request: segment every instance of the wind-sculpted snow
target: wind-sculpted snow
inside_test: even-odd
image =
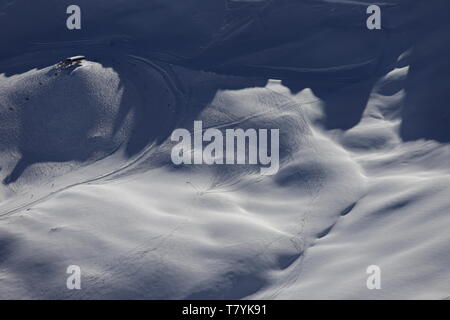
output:
[[[57,269],[73,258],[85,267],[92,282],[89,289],[80,295],[62,293],[61,297],[192,298],[219,298],[244,297],[267,284],[266,273],[289,266],[309,245],[311,241],[334,221],[338,212],[326,210],[326,206],[332,204],[343,209],[358,198],[364,180],[359,170],[342,149],[336,147],[326,139],[313,133],[302,114],[301,104],[269,89],[257,88],[225,91],[217,95],[199,115],[207,127],[255,127],[268,125],[286,128],[280,138],[284,167],[275,178],[262,178],[252,167],[216,167],[204,165],[178,168],[167,167],[170,149],[165,146],[168,142],[156,147],[130,167],[103,179],[74,186],[28,206],[28,218],[19,211],[9,215],[10,223],[19,217],[35,220],[42,210],[49,222],[56,218],[62,226],[49,226],[44,242],[59,235],[66,240],[56,246],[33,243],[33,250],[42,251],[38,256],[47,256],[48,269]],[[104,248],[103,254],[94,259],[83,247],[83,243],[97,243]],[[61,296],[60,290],[49,289],[64,277],[64,272],[49,280],[47,297],[53,298]],[[343,188],[341,200],[336,201],[331,191],[335,188]],[[90,213],[85,225],[78,216],[87,209]],[[174,276],[180,277],[177,287],[170,285]],[[351,176],[355,184],[348,186],[344,178]],[[17,290],[14,294],[34,296],[33,289],[26,294]],[[33,239],[35,230],[22,231]],[[109,226],[99,227],[106,215]],[[16,259],[27,261],[26,255],[17,254]],[[105,280],[113,278],[114,285],[105,285]],[[71,207],[69,217],[64,212],[64,206]],[[329,159],[320,154],[334,153]],[[69,242],[72,250],[63,249]],[[177,262],[185,254],[184,263]],[[122,263],[115,264],[119,256]],[[314,215],[321,215],[318,222]],[[130,239],[129,230],[134,230]]]
[[[448,21],[431,14],[449,8],[443,0],[429,6],[402,0],[381,2],[384,29],[371,32],[365,28],[367,1],[326,0],[284,1],[77,1],[87,15],[79,34],[58,27],[70,2],[47,0],[38,4],[17,0],[0,3],[0,30],[15,30],[0,36],[0,298],[127,299],[441,299],[449,296],[448,252],[450,155],[446,82],[448,78]],[[261,176],[258,164],[173,164],[171,132],[180,127],[194,133],[194,121],[202,121],[203,129],[279,129],[279,170],[273,175]],[[67,267],[74,264],[82,269],[82,290],[66,289]],[[382,269],[382,290],[368,290],[366,269],[373,264]],[[61,59],[84,54],[86,61],[63,68],[56,66]],[[15,26],[18,15],[25,24]]]

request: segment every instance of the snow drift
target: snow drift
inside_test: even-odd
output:
[[[399,299],[442,299],[449,296],[448,247],[450,164],[448,93],[444,86],[448,77],[448,21],[435,16],[449,8],[444,0],[429,4],[398,0],[381,3],[384,29],[372,32],[365,28],[367,1],[140,1],[77,1],[86,17],[81,32],[71,32],[64,28],[65,8],[73,2],[48,0],[39,5],[19,0],[0,2],[0,29],[13,31],[0,34],[0,218],[0,298],[100,299]],[[205,128],[280,128],[280,170],[275,176],[262,176],[254,165],[174,165],[170,159],[172,130],[179,128],[193,129],[193,120],[202,120]],[[366,289],[366,268],[376,264],[382,269],[382,290]],[[67,266],[78,265],[82,271],[82,290],[66,289]],[[88,58],[79,65],[62,69],[55,66],[60,60],[79,53]]]

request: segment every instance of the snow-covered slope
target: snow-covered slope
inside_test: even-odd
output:
[[[450,295],[449,253],[450,201],[450,139],[448,101],[447,21],[434,15],[449,8],[442,0],[428,6],[407,1],[386,1],[382,6],[385,29],[371,33],[365,28],[367,1],[199,1],[133,1],[77,1],[86,16],[82,31],[72,33],[64,29],[65,7],[72,2],[46,0],[36,8],[37,26],[25,23],[31,12],[22,10],[28,1],[0,1],[0,29],[16,31],[0,35],[0,209],[0,298],[90,299],[94,298],[159,299],[399,299],[443,299]],[[261,176],[258,165],[174,165],[170,157],[173,144],[169,136],[176,127],[193,131],[193,120],[202,120],[204,128],[280,129],[280,170],[273,176]],[[82,271],[81,290],[67,290],[67,266],[78,265]],[[378,265],[382,271],[381,290],[369,290],[366,285],[369,265]],[[60,59],[82,53],[88,60],[64,70],[55,65]],[[21,11],[24,25],[15,27]]]

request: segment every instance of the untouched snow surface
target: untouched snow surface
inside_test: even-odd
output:
[[[40,23],[33,28],[25,23],[11,33],[0,34],[0,195],[0,299],[106,299],[443,299],[450,296],[450,137],[448,40],[449,22],[434,15],[449,8],[443,0],[426,6],[399,0],[382,3],[386,28],[371,34],[365,28],[367,1],[221,1],[164,1],[78,1],[87,18],[85,27],[75,35],[57,26],[64,17],[66,2],[47,0],[36,8]],[[174,145],[169,136],[175,128],[193,129],[193,120],[202,120],[205,128],[280,129],[280,170],[274,176],[261,176],[255,165],[174,165],[169,156]],[[10,28],[28,1],[0,1],[0,29]],[[78,265],[82,271],[81,291],[66,289],[67,266]],[[381,268],[381,290],[368,290],[366,268],[373,264]],[[59,70],[55,63],[77,53],[88,57],[81,65]]]

